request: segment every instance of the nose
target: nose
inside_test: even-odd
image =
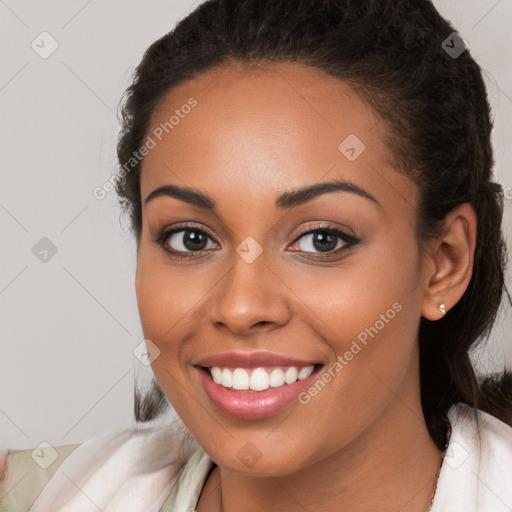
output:
[[[265,328],[269,330],[286,324],[290,317],[290,310],[287,293],[288,288],[274,271],[270,269],[263,252],[255,261],[249,263],[235,253],[233,260],[233,265],[221,280],[215,288],[216,292],[213,296],[210,318],[213,325],[218,328],[223,327],[236,335],[249,335],[256,329]]]

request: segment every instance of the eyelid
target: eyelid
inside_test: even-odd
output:
[[[166,242],[170,236],[178,232],[190,230],[194,230],[204,232],[215,244],[220,245],[215,236],[205,226],[186,221],[176,225],[169,229],[163,228],[156,236],[154,241],[171,257],[187,258],[188,257],[199,256],[203,253],[209,253],[212,249],[205,249],[198,251],[182,251],[165,248]],[[304,252],[307,254],[316,255],[316,257],[327,257],[335,255],[345,250],[348,250],[361,241],[360,237],[347,233],[347,231],[354,232],[349,228],[343,229],[338,226],[335,227],[325,223],[321,223],[303,228],[295,234],[291,243],[292,245],[305,235],[312,234],[319,232],[327,232],[332,234],[346,243],[346,247],[324,253],[318,252]],[[295,252],[303,252],[301,251],[292,251]]]
[[[293,235],[293,242],[294,242],[303,235],[322,230],[331,231],[338,233],[343,233],[348,240],[352,241],[357,241],[360,239],[355,235],[346,232],[351,230],[347,227],[344,229],[340,227],[335,227],[326,223],[322,224],[305,227],[301,229]],[[169,237],[172,234],[189,229],[196,229],[200,231],[204,231],[208,236],[218,244],[219,243],[209,229],[201,225],[200,225],[186,221],[171,228],[169,230],[163,229],[159,232],[158,239]]]
[[[343,234],[345,238],[349,241],[356,242],[360,240],[360,238],[354,234],[349,233],[346,231],[353,231],[345,226],[343,228],[338,226],[334,226],[327,224],[323,223],[318,225],[309,226],[300,230],[294,235],[293,240],[294,242],[299,239],[301,235],[308,234],[320,231],[325,231],[332,232],[341,238],[340,234]]]
[[[361,242],[361,238],[347,233],[344,229],[324,224],[319,225],[310,226],[301,230],[295,237],[292,245],[299,243],[302,238],[317,233],[328,233],[332,235],[337,239],[342,241],[342,246],[325,252],[319,251],[293,251],[296,257],[306,260],[311,263],[334,263],[353,251],[356,246]]]
[[[215,243],[219,243],[209,229],[204,226],[189,222],[184,222],[176,225],[169,229],[163,228],[157,235],[157,241],[167,238],[171,235],[177,232],[189,230],[194,230],[201,231],[207,234]]]

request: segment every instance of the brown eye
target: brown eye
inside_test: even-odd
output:
[[[347,243],[347,242],[342,241],[340,237],[325,231],[319,231],[301,236],[298,240],[300,250],[304,252],[328,252],[336,249]],[[340,239],[342,243],[339,245]]]
[[[334,228],[317,228],[315,229],[310,229],[301,233],[296,239],[292,247],[301,252],[317,254],[335,253],[339,252],[356,244],[359,240],[352,236],[348,235],[342,231]]]
[[[206,231],[197,227],[185,225],[173,228],[175,229],[166,230],[160,234],[155,242],[172,255],[184,257],[190,256],[215,247],[218,245]]]
[[[194,251],[200,251],[206,249],[208,242],[208,235],[200,230],[185,229],[187,230],[181,230],[170,233],[167,237],[167,243],[171,248],[171,249],[179,252]]]

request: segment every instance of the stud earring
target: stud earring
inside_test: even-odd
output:
[[[445,304],[443,303],[439,305],[439,311],[442,313],[443,317],[446,313],[446,311]]]

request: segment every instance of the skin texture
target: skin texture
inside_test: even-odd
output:
[[[444,234],[420,252],[414,230],[419,191],[414,183],[392,167],[392,152],[384,143],[387,127],[377,114],[346,84],[318,70],[294,63],[280,63],[252,70],[233,65],[208,71],[170,91],[154,113],[150,129],[164,122],[192,96],[199,103],[150,151],[144,162],[141,177],[143,227],[138,249],[136,292],[144,335],[161,351],[151,365],[160,384],[179,416],[218,466],[206,481],[197,509],[201,512],[219,511],[222,492],[223,511],[333,511],[343,509],[357,512],[402,510],[421,512],[429,507],[442,456],[428,435],[420,404],[417,335],[420,318],[440,319],[439,303],[445,303],[447,311],[462,297],[471,277],[476,221],[470,205],[462,205],[447,216]],[[225,351],[269,351],[332,366],[362,331],[374,325],[396,302],[402,307],[349,363],[306,405],[297,402],[271,417],[251,421],[232,418],[221,413],[207,396],[192,361]],[[212,235],[205,250],[187,259],[174,258],[155,242],[159,232],[186,221]],[[371,194],[380,204],[346,191],[329,192],[290,210],[277,210],[274,201],[281,193],[336,178],[352,182]],[[341,229],[361,241],[350,248],[341,238],[331,254],[344,245],[345,249],[320,261],[310,233],[299,239],[298,230],[321,225]],[[217,214],[171,197],[159,197],[144,205],[145,198],[156,188],[168,184],[191,187],[211,196],[217,204]],[[352,162],[337,147],[351,133],[365,144],[365,150]],[[249,265],[235,250],[250,235],[261,245],[262,253]],[[250,468],[237,453],[255,444],[262,457]],[[166,239],[167,247],[185,251],[182,231]]]

